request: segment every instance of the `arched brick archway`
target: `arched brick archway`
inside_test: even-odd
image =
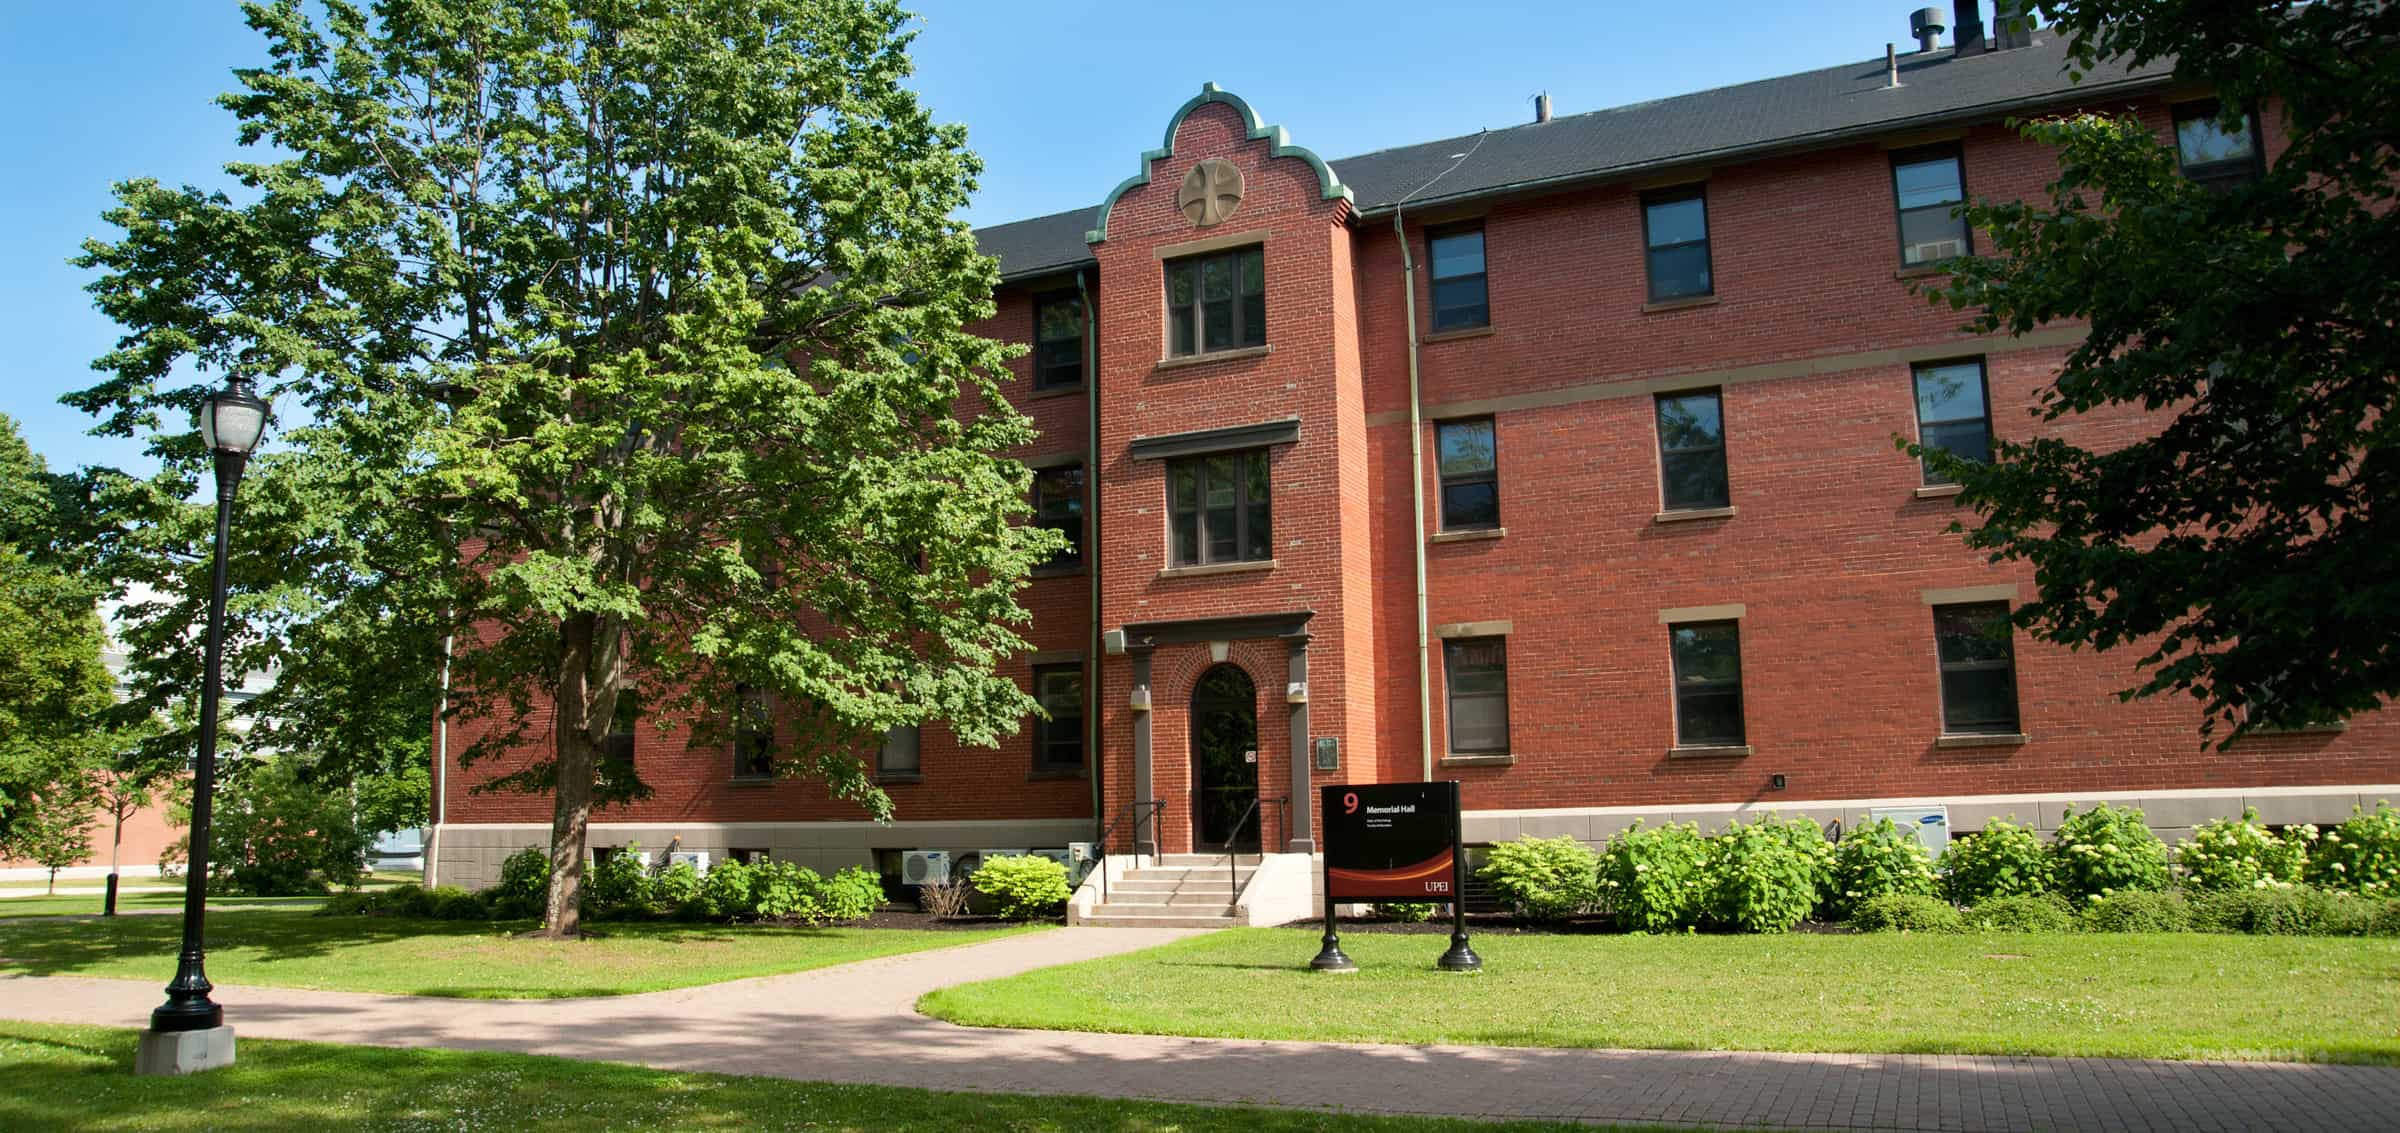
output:
[[[1210,665],[1192,685],[1187,733],[1192,789],[1193,849],[1204,852],[1229,849],[1254,853],[1260,845],[1261,828],[1256,806],[1260,791],[1260,728],[1257,683],[1241,665],[1227,662]]]

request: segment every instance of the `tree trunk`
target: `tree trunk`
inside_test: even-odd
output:
[[[590,729],[593,696],[592,677],[596,617],[580,614],[562,624],[564,650],[554,702],[554,815],[551,842],[551,875],[544,934],[553,937],[575,937],[580,933],[580,895],[583,879],[592,799],[595,750]]]

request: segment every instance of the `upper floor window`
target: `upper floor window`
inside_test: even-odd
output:
[[[2263,170],[2262,147],[2258,144],[2255,114],[2243,113],[2236,129],[2228,129],[2219,118],[2221,107],[2215,99],[2178,105],[2174,109],[2174,125],[2179,163],[2184,174],[2194,182],[2221,192],[2255,181]]]
[[[1074,292],[1063,292],[1036,298],[1035,306],[1034,389],[1041,390],[1075,387],[1083,384],[1084,320],[1082,299]]]
[[[1909,267],[1928,265],[1971,252],[1971,232],[1965,219],[1952,213],[1965,202],[1960,152],[1952,145],[1897,152],[1893,155],[1892,165],[1902,266]]]
[[[1492,417],[1436,423],[1437,459],[1441,490],[1439,523],[1444,531],[1498,528],[1500,521],[1497,498],[1496,435]]]
[[[1642,195],[1649,299],[1654,302],[1713,294],[1705,190],[1701,185]]]
[[[921,775],[921,730],[918,724],[901,724],[887,729],[878,752],[876,769],[879,778],[904,779],[916,778]]]
[[[1084,761],[1084,675],[1081,663],[1033,666],[1034,696],[1048,717],[1036,716],[1033,731],[1033,759],[1035,771],[1070,771],[1082,769]]]
[[[610,729],[597,754],[594,787],[596,797],[604,799],[630,793],[636,780],[637,741],[636,724],[640,715],[638,700],[632,689],[619,692]]]
[[[1449,722],[1449,750],[1455,754],[1506,754],[1509,749],[1505,637],[1454,638],[1444,642],[1443,659]]]
[[[1437,332],[1481,327],[1490,324],[1484,252],[1484,232],[1480,222],[1427,230],[1432,298],[1432,331]]]
[[[1266,344],[1263,248],[1253,247],[1168,261],[1165,266],[1170,355],[1183,356],[1262,345]]]
[[[1670,629],[1678,745],[1689,747],[1737,747],[1746,744],[1738,621],[1727,620],[1674,624]]]
[[[1079,565],[1084,535],[1084,500],[1085,474],[1082,466],[1077,464],[1036,470],[1033,483],[1035,520],[1039,526],[1061,532],[1068,539],[1068,546],[1046,562],[1045,567],[1069,568]]]
[[[1942,725],[1945,733],[2016,733],[2019,729],[2018,701],[2013,669],[2013,640],[2006,601],[1935,606],[1933,610],[1941,687]]]
[[[1173,461],[1168,467],[1172,566],[1189,566],[1238,561],[1262,561],[1272,558],[1271,516],[1267,450],[1253,449]]]
[[[1726,462],[1720,390],[1660,395],[1656,401],[1663,509],[1670,511],[1724,508],[1730,506],[1729,479]]]
[[[1921,445],[1969,460],[1989,463],[1992,453],[1983,364],[1980,360],[1919,365],[1913,369]],[[1930,486],[1953,482],[1927,464],[1924,469],[1924,482]]]
[[[766,693],[747,685],[737,685],[735,692],[734,746],[732,776],[737,780],[771,779],[774,775],[775,741],[773,724]]]

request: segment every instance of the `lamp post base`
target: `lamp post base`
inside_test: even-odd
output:
[[[235,1040],[233,1028],[224,1024],[204,1029],[173,1031],[146,1030],[139,1035],[135,1067],[136,1076],[179,1076],[232,1065],[235,1061]]]
[[[1466,937],[1462,934],[1454,934],[1449,948],[1436,963],[1439,970],[1460,973],[1479,972],[1482,968],[1482,961],[1469,945]]]

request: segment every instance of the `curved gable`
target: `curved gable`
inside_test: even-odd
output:
[[[1152,164],[1173,155],[1175,135],[1186,118],[1200,107],[1215,102],[1231,107],[1240,117],[1248,139],[1269,141],[1271,158],[1296,158],[1308,163],[1317,177],[1322,199],[1353,201],[1353,192],[1323,159],[1308,148],[1291,144],[1284,128],[1265,124],[1246,100],[1207,81],[1199,93],[1181,106],[1168,120],[1161,147],[1143,153],[1138,171],[1111,190],[1098,209],[1094,228],[1084,234],[1087,245],[1106,241],[1109,216],[1116,202],[1126,193],[1150,182]]]

